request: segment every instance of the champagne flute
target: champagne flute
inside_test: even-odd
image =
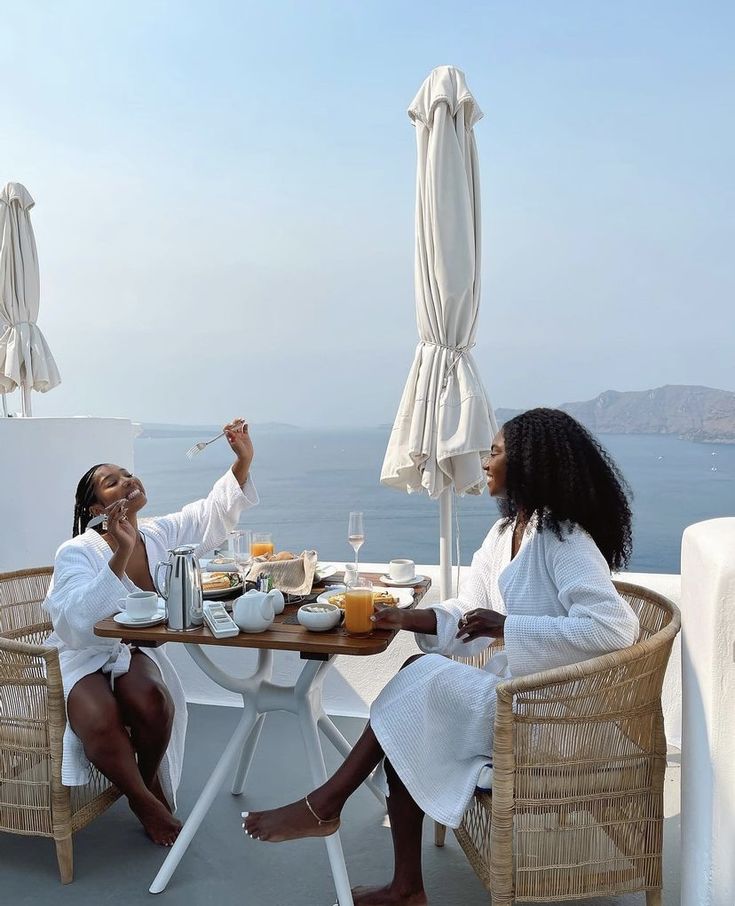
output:
[[[355,553],[355,569],[357,572],[358,566],[358,552],[365,540],[365,535],[363,517],[363,512],[353,512],[349,513],[348,532],[348,542],[352,547]]]
[[[230,532],[230,543],[231,553],[236,563],[243,587],[244,588],[249,565],[253,561],[250,550],[251,546],[251,530],[237,530]]]

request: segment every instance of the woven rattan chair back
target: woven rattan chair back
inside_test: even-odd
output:
[[[493,793],[478,791],[456,835],[474,869],[492,895],[493,906],[508,906],[515,901],[547,902],[646,891],[649,906],[661,903],[663,816],[663,787],[666,753],[661,704],[661,688],[673,641],[681,625],[678,609],[664,597],[636,585],[617,581],[615,585],[637,614],[640,624],[639,641],[633,647],[568,667],[511,680],[498,687],[493,757]],[[470,662],[482,667],[482,658]]]
[[[52,627],[43,605],[53,570],[49,567],[0,574],[0,830],[17,834],[46,836],[54,839],[62,883],[69,883],[73,877],[72,834],[95,818],[119,797],[119,792],[94,769],[86,786],[65,788],[61,781],[62,742],[66,724],[65,706],[57,649],[43,644]]]

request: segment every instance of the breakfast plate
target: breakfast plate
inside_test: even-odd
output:
[[[242,578],[239,574],[229,573],[223,573],[229,583],[229,587],[207,588],[207,584],[205,581],[205,575],[211,575],[211,573],[202,573],[202,596],[204,600],[224,600],[234,596],[239,596],[243,591],[243,582]]]
[[[133,619],[124,611],[117,613],[113,616],[114,621],[120,625],[130,628],[145,628],[157,625],[166,619],[166,614],[165,609],[158,608],[156,615],[141,619]]]
[[[398,602],[395,606],[399,608],[406,608],[411,606],[413,602],[413,590],[409,588],[397,588],[390,591],[394,598],[398,598]],[[324,604],[333,603],[329,599],[344,594],[346,590],[345,585],[336,585],[331,587],[317,597],[316,602]],[[373,590],[374,594],[382,590],[376,586]]]

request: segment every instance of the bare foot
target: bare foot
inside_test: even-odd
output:
[[[354,906],[395,906],[399,904],[403,906],[428,906],[428,900],[423,890],[411,893],[400,893],[390,885],[382,887],[362,887],[352,888]]]
[[[182,824],[178,819],[174,818],[170,811],[153,795],[151,794],[145,798],[135,802],[129,801],[131,809],[139,820],[148,836],[156,843],[163,846],[172,846],[181,830]]]
[[[259,812],[253,812],[244,817],[243,827],[246,833],[255,839],[267,842],[281,842],[308,837],[318,837],[329,836],[337,831],[340,823],[339,816],[333,817],[325,815],[320,816],[326,819],[320,824],[303,799],[280,808]]]

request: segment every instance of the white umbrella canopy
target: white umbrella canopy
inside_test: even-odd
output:
[[[4,321],[7,325],[0,339],[0,392],[7,393],[19,386],[22,390],[22,411],[24,415],[31,415],[30,396],[31,390],[46,392],[59,384],[61,379],[55,362],[44,336],[36,323],[39,310],[40,293],[38,259],[35,240],[30,220],[30,210],[35,203],[27,189],[19,183],[8,183],[0,193],[0,322]]]
[[[407,492],[426,491],[433,499],[452,488],[458,493],[481,493],[485,485],[480,461],[498,427],[470,350],[475,343],[480,297],[480,252],[481,226],[478,158],[473,126],[483,115],[466,84],[464,73],[453,67],[445,66],[432,70],[407,111],[416,128],[417,160],[415,268],[415,295],[419,341],[393,427],[381,473],[381,483]]]
[[[480,252],[481,226],[478,158],[473,126],[483,116],[459,69],[446,66],[432,70],[407,111],[415,126],[418,153],[416,203],[415,292],[419,341],[391,434],[381,473],[382,484],[409,492],[425,490],[434,499],[453,489],[458,493],[481,493],[486,483],[480,464],[498,427],[470,350],[475,343],[480,297]]]

